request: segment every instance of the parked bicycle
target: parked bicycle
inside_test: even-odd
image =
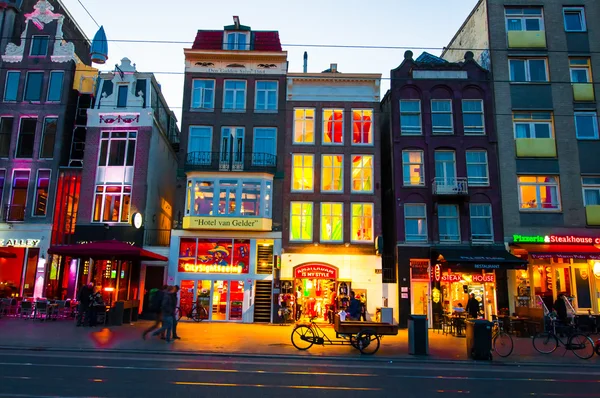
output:
[[[493,319],[492,338],[492,347],[493,351],[501,357],[508,357],[512,352],[514,348],[512,337],[507,333],[503,329],[503,324],[497,319]]]
[[[554,352],[559,346],[563,346],[566,350],[571,351],[578,357],[582,359],[590,359],[594,354],[595,349],[593,340],[584,334],[576,331],[573,325],[568,325],[566,333],[566,341],[561,337],[556,334],[556,319],[552,318],[550,320],[551,326],[550,331],[539,333],[533,338],[533,346],[535,350],[543,354],[549,354]]]
[[[196,302],[191,308],[183,309],[180,307],[176,307],[176,312],[175,316],[178,321],[185,315],[188,320],[192,320],[196,322],[199,322],[205,319],[208,319],[208,311],[200,302]]]

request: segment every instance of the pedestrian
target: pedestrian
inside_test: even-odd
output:
[[[93,327],[97,326],[97,317],[100,309],[104,304],[102,297],[100,293],[100,286],[95,286],[93,289],[93,293],[89,297],[89,327]]]
[[[302,293],[302,289],[299,285],[297,288],[296,297],[296,307],[295,320],[298,321],[300,320],[302,313],[302,302],[303,298]]]
[[[168,286],[164,285],[161,289],[151,289],[149,296],[149,312],[154,322],[149,328],[144,331],[142,337],[146,339],[147,334],[159,328],[162,319],[161,314],[162,300],[163,302],[164,295],[167,290]]]
[[[564,295],[561,291],[558,296],[557,299],[554,304],[554,309],[557,315],[557,319],[563,324],[567,324],[568,318],[567,308],[564,297]]]
[[[87,314],[90,302],[90,295],[92,294],[93,284],[89,283],[90,284],[84,284],[80,289],[77,296],[78,303],[78,310],[76,326],[80,327],[85,325],[87,319],[89,324],[89,321]]]
[[[468,301],[467,303],[466,310],[466,311],[470,318],[478,318],[479,312],[479,303],[475,297],[475,296],[472,292]]]
[[[180,289],[178,285],[176,285],[172,288],[174,288],[174,292],[169,294],[173,295],[172,296],[173,302],[173,329],[172,327],[173,333],[172,331],[173,339],[179,340],[180,338],[177,334],[177,322],[178,324],[177,315],[177,311],[178,293]],[[165,332],[161,332],[161,339],[166,339]]]
[[[163,297],[161,308],[162,322],[162,327],[154,332],[152,335],[157,336],[161,334],[164,330],[166,333],[165,339],[169,344],[172,340],[171,337],[173,325],[174,312],[173,297],[173,293],[175,292],[175,288],[173,286],[169,286]]]
[[[356,321],[360,320],[362,308],[362,303],[356,298],[355,293],[356,292],[352,291],[350,293],[350,302],[347,310],[348,314],[351,319]]]
[[[330,301],[328,309],[328,313],[329,321],[330,324],[334,324],[334,321],[335,315],[337,311],[337,295],[334,287],[333,287],[329,290],[331,291],[330,296]]]

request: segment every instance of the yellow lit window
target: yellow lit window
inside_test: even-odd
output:
[[[314,155],[302,154],[294,154],[292,157],[293,172],[292,179],[292,191],[313,191],[314,187]]]
[[[513,122],[515,138],[553,138],[553,120],[552,113],[548,112],[515,112],[513,115]]]
[[[343,203],[321,203],[321,242],[343,242]]]
[[[290,241],[312,241],[313,229],[313,202],[291,202],[290,217]]]
[[[592,76],[590,60],[589,58],[569,58],[570,74],[572,83],[592,83]]]
[[[352,145],[373,145],[373,110],[353,110],[353,128]]]
[[[352,192],[373,192],[373,155],[357,155],[352,157]]]
[[[424,185],[424,174],[423,155],[423,151],[419,150],[407,150],[402,152],[403,170],[403,184],[409,186],[420,186]]]
[[[343,155],[322,155],[322,165],[321,190],[324,192],[339,192],[343,191]]]
[[[373,242],[373,232],[374,224],[373,220],[374,206],[372,203],[352,203],[351,206],[352,229],[351,234],[352,241],[359,242]]]
[[[315,122],[315,109],[294,108],[294,127],[293,142],[296,144],[314,144]]]
[[[561,209],[559,182],[557,177],[549,176],[519,176],[518,180],[520,199],[520,209],[526,211],[556,211]]]
[[[343,119],[344,113],[343,109],[323,109],[323,144],[343,144]]]

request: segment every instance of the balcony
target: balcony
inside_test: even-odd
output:
[[[169,247],[170,245],[171,234],[171,230],[167,229],[145,229],[144,234],[144,246],[152,246]]]
[[[545,31],[508,31],[508,48],[546,48],[546,40]]]
[[[211,171],[264,172],[273,174],[276,170],[277,162],[277,156],[269,153],[246,152],[242,153],[214,152],[192,152],[187,155],[185,166],[185,171]]]
[[[467,178],[450,178],[438,177],[433,179],[432,184],[432,191],[433,195],[446,196],[461,196],[468,195],[468,185]]]
[[[600,226],[600,205],[589,205],[585,207],[586,215],[587,225],[592,226]]]
[[[595,96],[593,83],[574,83],[572,84],[574,99],[576,101],[587,102],[591,102],[595,101]]]
[[[16,205],[5,205],[3,215],[3,220],[5,223],[14,222],[21,222],[25,220],[25,205]]]
[[[517,157],[542,158],[555,158],[557,155],[555,139],[553,138],[516,138],[516,151]]]

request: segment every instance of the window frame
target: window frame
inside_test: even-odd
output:
[[[484,99],[461,99],[461,108],[463,124],[463,131],[464,135],[477,136],[486,135]],[[465,114],[474,114],[481,115],[482,125],[480,126],[468,126],[471,131],[467,131],[467,127],[465,121]],[[477,102],[481,104],[481,111],[465,111],[464,106],[465,102]]]
[[[60,71],[54,70],[55,71],[50,71],[50,72],[47,91],[46,102],[55,103],[60,103],[62,99],[63,91],[64,79],[65,75],[64,71]],[[53,76],[57,76],[55,75],[61,75],[59,91],[58,95],[58,99],[52,99],[50,98],[51,90],[53,86]]]
[[[319,238],[321,243],[344,243],[344,202],[320,202],[319,228]],[[333,226],[333,218],[339,218],[340,220],[341,236],[339,240],[331,239],[325,239],[323,236],[323,223],[325,217],[331,217]],[[341,206],[341,212],[339,216],[333,214],[333,205],[337,205]],[[331,214],[325,216],[324,208],[325,204],[331,206]]]
[[[48,49],[50,42],[50,36],[48,35],[32,35],[30,40],[29,57],[38,58],[44,58],[48,56]],[[46,42],[45,48],[41,47],[45,50],[43,54],[33,54],[34,44],[35,40],[39,38],[45,38]]]
[[[23,94],[23,101],[25,101],[33,103],[41,103],[43,94],[44,78],[44,72],[39,70],[29,70],[31,71],[27,71],[26,77]],[[28,99],[27,97],[27,93],[30,81],[30,76],[34,74],[37,75],[41,75],[41,79],[39,89],[39,98],[34,100],[32,99]]]
[[[290,206],[289,241],[292,242],[314,242],[314,219],[315,215],[314,206],[314,202],[310,201],[290,201]],[[300,222],[302,225],[302,219],[305,218],[310,217],[310,223],[309,221],[310,229],[310,237],[307,239],[294,239],[292,234],[294,226],[294,221],[295,217],[300,217]],[[300,210],[302,213],[303,205],[309,205],[311,210],[310,216],[306,216],[302,214],[296,215],[295,216],[293,212],[294,204],[300,204]]]
[[[344,193],[344,175],[345,177],[344,168],[344,154],[327,154],[321,154],[321,180],[320,185],[321,185],[320,189],[321,193],[327,193],[325,194],[336,193]],[[326,169],[331,170],[332,176],[333,181],[333,174],[337,168],[341,170],[341,186],[340,190],[327,190],[324,188],[325,174]],[[332,162],[332,167],[325,167],[325,163],[324,159],[327,157],[331,157],[334,158],[339,156],[341,159],[341,167],[334,167]]]
[[[597,140],[600,138],[599,131],[599,127],[598,116],[597,112],[593,111],[574,111],[574,119],[576,136],[577,140]],[[583,116],[588,114],[588,117],[592,117],[594,130],[594,137],[579,137],[579,130],[577,120],[578,116]]]
[[[413,99],[399,99],[399,112],[400,118],[399,122],[400,126],[400,135],[413,136],[423,136],[423,130],[422,107],[422,103],[420,99],[415,100]],[[403,114],[415,116],[418,115],[419,125],[419,130],[417,133],[416,130],[408,131],[403,130],[402,121],[402,116]],[[410,111],[411,112],[402,111],[402,102],[414,102],[418,103],[419,107],[418,112]]]
[[[402,169],[403,183],[403,187],[425,187],[425,169],[424,154],[424,150],[420,149],[403,149],[402,152]],[[406,166],[410,167],[413,165],[420,165],[420,184],[413,184],[407,183],[405,168]],[[404,155],[412,153],[412,152],[416,152],[420,153],[421,163],[415,163],[411,162],[409,156],[409,163],[405,162]],[[410,182],[410,174],[408,179]]]
[[[247,104],[247,98],[248,84],[247,80],[241,79],[224,79],[223,84],[223,89],[222,112],[225,113],[239,113],[246,112]],[[244,82],[244,89],[242,90],[236,88],[232,89],[227,89],[227,82]],[[243,91],[244,103],[243,108],[235,108],[239,91]],[[226,101],[227,91],[233,91],[233,100],[232,102],[233,108],[226,108]]]
[[[256,153],[264,153],[268,155],[273,155],[275,158],[277,155],[277,127],[262,126],[258,126],[253,128],[252,147],[252,165],[256,165],[261,166],[266,165],[267,161],[266,158],[261,161],[257,160],[254,155]],[[273,134],[272,140],[274,145],[274,150],[272,153],[262,152],[256,152],[256,147],[257,131],[259,130],[267,131],[265,130],[271,130]]]
[[[351,194],[370,194],[374,193],[374,189],[375,181],[374,182],[375,174],[375,164],[374,166],[375,158],[375,154],[351,154],[350,165],[350,170]],[[354,157],[361,156],[361,165],[360,169],[364,170],[364,158],[366,157],[371,159],[371,173],[370,177],[371,181],[371,190],[354,190],[354,168]],[[362,183],[361,186],[364,186],[364,182],[367,180],[361,178]]]
[[[255,83],[254,108],[254,112],[259,113],[274,113],[278,111],[279,91],[279,81],[275,80],[256,80]],[[259,90],[258,85],[260,83],[275,83],[275,90],[269,89],[262,89],[259,91],[265,91],[265,109],[258,108],[258,94]],[[273,91],[275,92],[275,109],[268,109],[268,93]]]
[[[216,85],[216,79],[200,78],[192,78],[192,83],[190,103],[190,110],[199,111],[214,111],[215,107],[216,91],[215,87]],[[195,85],[196,82],[211,82],[212,84],[212,100],[209,106],[205,106],[204,95],[204,91],[210,90],[205,87],[196,88]],[[194,99],[196,91],[200,91],[200,103],[198,107],[194,106]]]
[[[461,242],[461,233],[460,210],[458,205],[452,204],[440,204],[438,207],[438,211],[437,215],[438,221],[438,237],[440,242],[447,243],[454,243]],[[449,219],[456,220],[457,230],[457,239],[442,239],[441,229],[441,225],[440,220]],[[456,216],[445,216],[440,214],[440,208],[444,207],[453,208],[456,210]],[[449,236],[448,234],[444,236]]]
[[[321,140],[321,145],[326,146],[343,146],[346,137],[345,130],[345,121],[346,113],[344,108],[338,108],[334,107],[332,108],[323,108],[321,112],[322,117],[322,121],[321,125],[322,129]],[[338,110],[342,112],[341,125],[342,136],[341,137],[341,142],[334,142],[335,136],[335,124],[340,122],[340,120],[335,121],[335,114]],[[326,130],[327,132],[326,125],[328,123],[332,123],[332,142],[325,142]],[[326,112],[331,112],[331,115],[334,119],[330,121],[326,120],[325,115]]]
[[[565,32],[587,32],[587,24],[585,11],[585,7],[579,6],[564,6],[562,10],[563,16],[563,24]],[[575,13],[579,14],[581,25],[582,26],[581,30],[576,30],[568,29],[567,25],[567,21],[566,17],[568,13]]]
[[[529,212],[533,213],[546,212],[555,213],[562,212],[562,202],[559,176],[549,175],[517,175],[519,206],[519,212]],[[557,195],[558,204],[557,208],[547,209],[540,207],[540,203],[541,194],[540,189],[545,186],[555,186]],[[536,208],[523,208],[522,186],[534,186],[536,189]],[[536,183],[528,182],[522,183],[520,180],[521,177],[536,177]],[[556,183],[547,184],[547,183],[537,181],[542,178],[555,178]]]
[[[13,199],[15,187],[15,174],[19,172],[27,172],[27,186],[24,197],[25,197],[25,201],[23,205],[24,210],[23,212],[24,220],[11,220],[11,222],[25,222],[26,208],[27,210],[29,192],[31,175],[31,169],[21,168],[16,168],[12,170],[11,186],[10,189],[8,206],[12,208],[13,204]]]
[[[34,194],[34,205],[32,206],[31,217],[42,218],[47,217],[48,213],[50,194],[50,190],[52,179],[52,169],[42,169],[37,169],[36,178],[36,184]],[[48,171],[48,183],[46,203],[46,208],[44,214],[36,214],[36,209],[38,202],[39,197],[40,181],[39,176],[40,178],[40,172],[45,172]]]
[[[555,139],[554,119],[554,115],[552,111],[531,111],[527,112],[523,111],[516,111],[512,113],[513,131],[514,139],[521,139],[525,138],[534,139]],[[517,137],[517,128],[516,128],[518,124],[529,125],[530,129],[531,137]],[[537,125],[549,125],[550,137],[538,137],[532,135],[537,135],[535,127]],[[532,116],[536,114],[546,114],[550,115],[550,119],[536,119]],[[528,118],[516,118],[516,115],[526,115],[528,114],[531,116]]]
[[[126,108],[128,107],[129,93],[129,84],[118,84],[116,85],[117,91],[117,98],[116,107],[121,109]],[[125,93],[124,96],[124,104],[121,104],[122,95],[120,94]]]
[[[213,153],[212,149],[214,136],[214,129],[212,125],[190,125],[188,128],[188,136],[187,149],[186,154],[197,152],[206,152],[204,151],[190,151],[191,147],[192,139],[196,134],[192,134],[192,130],[195,129],[201,130],[202,129],[208,129],[209,131],[210,144],[207,152]],[[207,164],[210,164],[211,159],[210,157]]]
[[[292,133],[293,133],[292,141],[292,145],[315,145],[316,127],[316,108],[308,108],[296,107],[292,109],[294,113]],[[312,119],[307,119],[306,114],[308,110],[311,110],[313,115],[312,118],[313,133],[312,141],[296,141],[297,133],[297,121],[302,121],[303,131],[301,137],[305,138],[306,132],[306,121]],[[296,119],[296,112],[302,110],[304,116],[300,119]]]
[[[508,57],[509,77],[509,84],[546,84],[550,83],[550,74],[548,58],[546,57]],[[531,66],[530,61],[539,61],[544,61],[545,80],[541,81],[531,81]],[[512,61],[523,61],[525,65],[525,81],[514,80],[513,79]]]
[[[489,243],[494,242],[494,230],[493,213],[493,209],[491,203],[469,203],[469,222],[470,228],[471,242],[476,243]],[[490,224],[490,234],[477,234],[482,236],[485,235],[489,235],[488,239],[483,238],[477,239],[474,237],[473,220],[476,219],[489,219]],[[473,206],[485,206],[490,209],[489,216],[473,216]]]
[[[38,119],[37,115],[35,116],[24,116],[19,118],[19,123],[17,135],[17,140],[15,148],[14,159],[33,159],[35,151],[35,137],[37,133],[37,129]],[[21,141],[23,122],[25,120],[35,120],[36,126],[32,134],[27,132],[27,134],[32,136],[32,147],[31,156],[19,156],[21,145],[22,147]]]
[[[473,186],[474,187],[489,187],[490,183],[489,162],[488,151],[484,149],[467,149],[465,152],[465,159],[467,179],[467,183],[469,187]],[[485,178],[485,182],[478,183],[470,181],[468,170],[469,170],[469,165],[485,165],[486,174]],[[470,153],[485,153],[485,163],[477,162],[469,162],[468,155]],[[474,178],[483,178],[481,177],[471,177]]]
[[[431,115],[431,126],[433,135],[454,135],[455,133],[454,124],[453,99],[431,99],[430,103]],[[434,126],[433,116],[437,114],[450,115],[450,126]],[[441,102],[450,103],[450,111],[434,111],[433,106],[434,102]]]
[[[12,142],[12,136],[15,126],[15,117],[11,115],[0,115],[0,138],[4,135],[8,136],[8,147],[6,152],[6,156],[1,156],[4,154],[0,153],[0,159],[6,159],[10,158],[10,153]],[[5,134],[1,131],[5,130],[2,128],[4,124],[4,119],[10,119],[11,126],[10,127],[10,132],[6,134]]]
[[[11,103],[15,103],[18,102],[19,94],[21,71],[13,70],[8,70],[5,77],[5,82],[3,96],[3,102]],[[14,99],[7,99],[7,93],[9,86],[9,75],[17,75],[16,89],[14,97]]]
[[[244,31],[240,31],[234,30],[236,31],[225,31],[223,45],[223,50],[234,51],[249,51],[251,46],[250,39],[250,32]],[[246,40],[245,48],[239,48],[240,46],[239,40],[239,36],[244,36]],[[228,41],[230,35],[234,35],[235,39],[233,44],[233,48],[229,48],[229,39]]]
[[[375,207],[373,202],[351,202],[350,205],[350,241],[356,244],[369,244],[374,242],[375,238],[375,232],[374,228],[375,224]],[[371,207],[371,230],[372,236],[370,240],[362,239],[364,240],[358,240],[354,239],[355,232],[354,229],[354,219],[359,217],[361,218],[365,218],[364,211],[365,206]],[[354,215],[354,205],[360,205],[362,210],[363,215],[359,216]]]
[[[428,242],[429,239],[428,234],[428,226],[427,207],[427,203],[405,203],[403,207],[404,207],[403,211],[404,223],[404,242]],[[424,220],[425,228],[425,234],[424,239],[408,239],[409,234],[408,233],[408,227],[407,229],[408,224],[407,220],[420,220],[422,219]],[[419,207],[423,208],[424,212],[423,211],[424,217],[408,216],[406,211],[407,207]]]
[[[117,131],[107,130],[101,130],[100,141],[98,152],[98,158],[96,167],[135,167],[135,162],[137,157],[138,141],[139,135],[137,130],[121,130]],[[111,143],[113,141],[126,141],[126,147],[125,145],[123,164],[111,165],[109,161],[110,157]],[[130,141],[134,141],[135,143],[133,158],[132,160],[132,164],[127,164],[129,155]],[[107,150],[104,164],[100,164],[102,152],[102,142],[107,140]],[[119,133],[125,133],[127,137],[112,137],[113,134],[117,134]],[[112,183],[107,184],[103,183],[98,185],[112,185]],[[133,132],[134,136],[130,136]]]
[[[508,27],[508,21],[510,18],[515,19],[521,19],[521,26],[524,27],[527,25],[524,22],[528,19],[539,19],[540,25],[540,30],[530,30],[533,31],[545,31],[545,23],[544,12],[543,7],[538,6],[530,7],[508,6],[504,6],[505,25],[505,29],[507,33],[510,31]],[[509,14],[506,11],[509,9],[519,10],[532,9],[539,9],[540,11],[539,17],[535,14],[527,14],[523,12],[519,14]],[[515,31],[524,32],[529,30],[523,29],[519,30],[512,30]],[[510,15],[513,17],[508,17]]]
[[[374,121],[374,108],[353,108],[350,110],[352,119],[352,134],[351,145],[354,146],[373,147],[374,145],[375,119]],[[362,132],[362,129],[366,123],[371,123],[369,137],[370,142],[364,143],[354,143],[354,127],[355,123],[359,123],[361,127],[361,132]],[[359,111],[362,118],[358,120],[354,119],[354,113]],[[365,117],[365,112],[370,112],[371,120],[366,122]],[[361,133],[361,138],[363,134]]]
[[[91,217],[91,223],[96,224],[129,224],[131,219],[132,214],[133,184],[123,182],[121,183],[96,183],[94,186],[93,201],[93,205]],[[118,221],[114,221],[104,220],[105,205],[107,196],[118,196],[116,195],[107,195],[107,187],[119,187],[120,189],[119,195],[120,199],[119,204],[119,208]],[[129,206],[128,211],[129,213],[126,221],[123,221],[123,212],[125,204],[124,198],[129,195]],[[100,205],[101,207],[99,215],[99,220],[94,220],[96,212],[96,206],[98,205],[97,198],[99,194],[101,196]],[[125,191],[128,186],[129,188],[129,192]],[[98,190],[102,187],[101,191]]]
[[[5,168],[0,168],[0,208],[4,209],[4,202],[3,198],[5,194],[6,188],[6,183],[7,169]]]
[[[292,153],[291,160],[291,170],[292,174],[291,179],[291,193],[310,193],[314,192],[315,184],[315,154],[307,153]],[[312,158],[312,174],[311,172],[312,180],[312,185],[311,189],[295,189],[294,187],[296,179],[295,176],[295,170],[294,161],[296,157],[302,157],[302,168],[301,166],[302,171],[309,168],[305,166],[305,157]]]
[[[599,192],[598,193],[599,198],[600,196],[600,176],[590,176],[586,175],[581,177],[582,192],[583,200],[583,205],[584,207],[591,206],[593,206],[587,203],[585,194],[587,190],[591,190]],[[598,179],[597,183],[586,184],[584,180],[587,178],[593,178]]]
[[[54,149],[56,145],[56,138],[58,134],[58,123],[59,117],[56,115],[48,115],[44,118],[42,128],[38,158],[41,159],[54,159]],[[47,135],[46,133],[47,125],[49,120],[55,120],[56,126],[56,131],[54,132],[54,136],[52,148],[52,156],[49,157],[43,156],[43,151],[45,148],[45,140]]]
[[[593,83],[593,76],[591,64],[591,59],[588,57],[569,57],[569,71],[570,79],[571,83],[576,84],[589,84]],[[584,70],[586,74],[586,82],[575,82],[573,78],[573,70]],[[586,65],[573,63],[571,62],[577,60],[582,60],[586,61]]]

